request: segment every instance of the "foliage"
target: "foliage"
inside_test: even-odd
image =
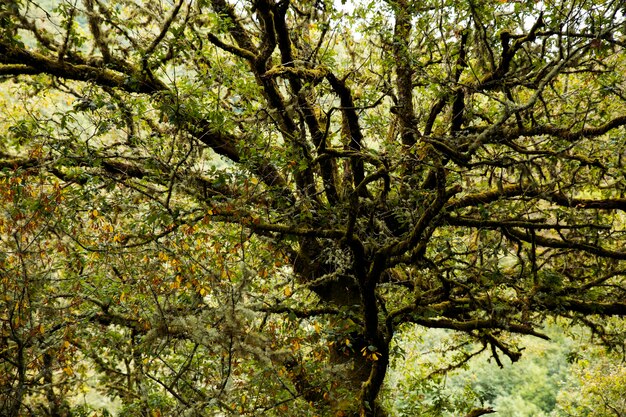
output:
[[[445,375],[484,351],[496,365],[520,360],[524,335],[547,339],[540,329],[552,317],[586,327],[605,347],[624,350],[625,274],[624,126],[626,122],[625,12],[620,1],[501,2],[399,1],[342,3],[320,0],[189,1],[11,0],[0,3],[0,202],[0,412],[4,415],[83,415],[100,406],[80,400],[90,390],[113,402],[109,410],[132,415],[281,415],[386,416],[381,390],[390,365],[415,340],[402,336],[414,326],[450,330],[450,343],[441,347],[444,372],[428,377],[420,367],[404,382],[419,389],[416,401],[394,406],[415,413],[461,412],[477,416],[479,403],[494,399],[494,387],[463,386],[466,400],[454,401],[441,395]],[[600,396],[623,375],[616,364],[613,383],[579,360],[578,378],[599,383],[578,385],[586,394]],[[587,412],[589,405],[574,398],[542,396],[537,407],[545,412],[558,400],[564,413]],[[562,371],[534,369],[540,379],[548,380]]]

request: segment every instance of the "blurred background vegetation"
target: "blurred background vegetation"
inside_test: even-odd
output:
[[[621,354],[596,345],[588,331],[579,327],[566,327],[558,323],[551,323],[545,330],[552,340],[546,341],[535,338],[525,338],[521,360],[513,364],[508,358],[502,358],[502,369],[486,350],[455,369],[445,373],[450,363],[461,363],[482,346],[467,345],[460,346],[453,333],[446,330],[414,328],[408,329],[397,339],[393,369],[388,378],[386,397],[389,408],[397,417],[406,416],[449,417],[463,415],[476,408],[494,409],[493,416],[523,417],[617,417],[626,415],[626,364]]]

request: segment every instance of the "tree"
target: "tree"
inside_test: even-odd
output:
[[[226,0],[168,1],[77,1],[9,0],[0,4],[0,75],[3,81],[1,223],[3,305],[1,344],[3,414],[14,416],[26,411],[54,416],[80,412],[71,394],[90,384],[120,401],[126,412],[141,415],[210,413],[385,416],[378,398],[389,365],[393,335],[406,324],[450,329],[490,353],[499,365],[503,354],[515,362],[522,355],[514,334],[546,337],[538,329],[547,317],[557,316],[587,325],[606,345],[623,348],[622,326],[607,326],[605,316],[625,316],[624,239],[625,56],[626,24],[622,2],[500,2],[396,1],[347,4],[319,0],[230,2]],[[471,351],[450,364],[450,370],[477,354]]]

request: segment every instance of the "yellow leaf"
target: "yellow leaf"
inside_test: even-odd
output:
[[[284,290],[284,294],[286,297],[290,297],[293,293],[292,289],[290,287],[286,287]]]

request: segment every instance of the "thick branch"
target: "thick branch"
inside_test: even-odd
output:
[[[610,131],[626,125],[626,115],[618,116],[599,126],[593,127],[587,127],[576,130],[566,127],[548,126],[550,125],[539,126],[527,129],[503,129],[498,132],[494,132],[495,135],[511,140],[521,137],[528,137],[546,135],[554,136],[572,142],[585,138],[594,138],[605,134]]]
[[[359,123],[359,117],[356,110],[350,89],[346,86],[345,81],[337,78],[333,73],[329,72],[327,78],[331,86],[340,99],[342,109],[343,123],[349,136],[347,139],[346,148],[351,151],[358,152],[362,149],[363,135]],[[355,187],[363,181],[365,177],[365,173],[363,160],[355,156],[351,160],[351,166],[353,173],[353,182]]]
[[[401,131],[400,132],[402,143],[407,146],[413,145],[416,141],[416,127],[415,112],[413,104],[412,59],[409,48],[410,35],[412,27],[411,20],[412,16],[406,0],[398,0],[395,6],[395,21],[393,42],[394,48],[393,52],[396,60],[396,83],[398,94],[398,104],[396,110],[399,117]]]
[[[227,3],[226,0],[212,0],[211,2],[212,6],[216,13],[220,14],[228,20],[229,32],[232,37],[242,49],[248,51],[256,56],[257,50],[253,43],[249,34],[242,24],[233,6]]]
[[[44,73],[66,79],[96,83],[103,86],[119,88],[129,92],[142,93],[152,93],[167,90],[166,86],[159,81],[147,79],[137,72],[123,74],[103,68],[87,64],[86,61],[72,64],[66,61],[59,61],[28,50],[4,43],[0,43],[0,64],[10,64],[10,68],[17,69],[23,65],[32,68],[31,73]],[[4,66],[0,66],[0,72],[3,72]]]
[[[482,79],[477,89],[486,90],[493,89],[499,87],[503,78],[509,70],[513,59],[515,55],[525,43],[534,41],[536,38],[538,30],[544,25],[543,18],[543,12],[541,12],[537,20],[528,33],[528,34],[518,38],[510,46],[510,42],[513,36],[509,32],[505,31],[500,33],[502,52],[498,66],[495,71]]]
[[[485,229],[498,229],[503,227],[508,228],[514,227],[519,228],[539,230],[562,230],[585,229],[593,229],[610,230],[613,228],[608,225],[582,224],[551,224],[540,221],[536,221],[513,219],[487,220],[461,216],[446,216],[445,220],[448,225],[461,226]]]
[[[94,0],[84,0],[84,3],[87,10],[87,16],[90,30],[93,36],[96,45],[102,54],[105,63],[111,62],[111,54],[107,44],[103,37],[100,27],[100,14],[95,11],[94,6]]]
[[[562,249],[572,249],[607,258],[613,259],[626,260],[626,252],[606,249],[600,246],[586,243],[545,237],[535,234],[531,235],[514,229],[506,229],[507,233],[508,233],[516,238],[529,243],[533,242],[538,246]]]
[[[480,319],[463,321],[444,318],[429,318],[417,316],[405,317],[403,321],[410,322],[429,328],[442,328],[465,332],[471,332],[476,330],[491,329],[504,330],[513,333],[535,336],[547,340],[550,338],[540,333],[536,332],[533,328],[529,326],[511,323],[504,323],[498,319]]]
[[[251,52],[245,49],[238,47],[234,45],[227,44],[219,39],[218,37],[211,33],[208,33],[207,37],[211,43],[223,50],[252,62],[255,60],[256,56]]]
[[[480,193],[470,194],[455,200],[450,201],[450,203],[446,205],[446,210],[451,211],[466,207],[476,206],[484,204],[488,204],[499,200],[506,197],[513,197],[522,195],[527,191],[527,187],[517,184],[511,185],[504,186],[500,189],[495,189]]]

